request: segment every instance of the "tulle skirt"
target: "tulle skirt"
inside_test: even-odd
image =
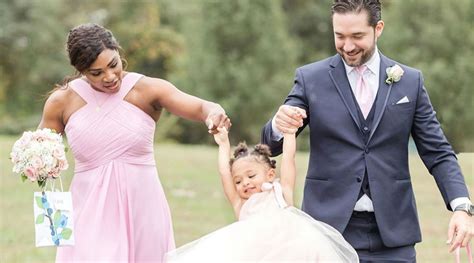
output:
[[[166,257],[167,262],[358,262],[358,257],[354,249],[348,244],[337,230],[326,224],[315,220],[302,211],[294,207],[288,207],[284,209],[276,209],[257,214],[243,220],[234,223],[218,230],[168,253]]]

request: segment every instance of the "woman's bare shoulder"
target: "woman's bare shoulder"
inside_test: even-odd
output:
[[[71,89],[70,89],[66,87],[59,87],[50,93],[47,99],[47,103],[54,104],[63,104],[67,103],[68,98],[70,97],[72,92]]]
[[[150,89],[170,88],[174,88],[174,85],[169,82],[169,81],[162,79],[153,77],[143,76],[143,77],[139,79],[135,85],[136,87],[147,90]]]

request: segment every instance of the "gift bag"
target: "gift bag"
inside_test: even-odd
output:
[[[34,192],[34,198],[33,202],[34,210],[36,246],[38,247],[49,246],[67,246],[74,245],[73,209],[71,192],[63,192],[61,178],[59,177],[61,188],[57,190],[54,186],[54,183],[51,183],[50,191],[46,191],[46,187],[44,187],[42,192]]]

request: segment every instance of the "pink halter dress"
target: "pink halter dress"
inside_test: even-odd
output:
[[[68,84],[87,104],[72,114],[65,128],[67,138],[75,159],[75,174],[71,184],[74,210],[75,234],[75,245],[70,247],[58,247],[56,262],[161,262],[165,253],[175,247],[169,207],[156,170],[153,148],[153,139],[155,128],[155,122],[150,116],[134,105],[123,99],[143,75],[128,72],[124,77],[119,91],[113,95],[96,91],[83,79],[74,80]]]

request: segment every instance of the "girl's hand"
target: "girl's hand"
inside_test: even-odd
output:
[[[226,127],[217,127],[217,133],[216,133],[213,135],[216,143],[220,146],[227,144],[229,144],[228,131]]]

